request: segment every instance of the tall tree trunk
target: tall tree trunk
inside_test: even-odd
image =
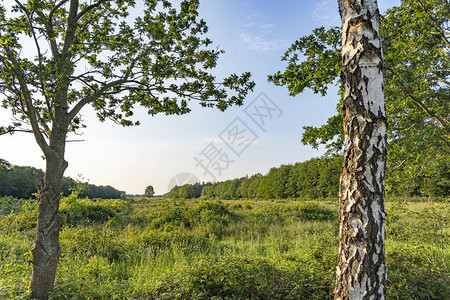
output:
[[[343,24],[342,31],[342,81],[345,89],[344,102],[344,120],[345,146],[344,163],[340,180],[340,235],[335,295],[335,299],[384,299],[386,275],[384,242],[385,232],[385,204],[384,187],[386,160],[386,137],[387,125],[384,102],[381,40],[379,34],[379,12],[376,0],[339,0],[339,8]]]
[[[39,197],[38,217],[35,240],[31,247],[33,268],[31,280],[31,297],[39,299],[48,299],[49,293],[53,291],[57,266],[61,250],[59,242],[59,235],[61,215],[59,211],[60,194],[61,184],[64,172],[68,165],[64,158],[65,139],[66,135],[64,132],[57,134],[52,134],[50,145],[50,150],[46,154],[46,170],[44,178],[36,183]]]

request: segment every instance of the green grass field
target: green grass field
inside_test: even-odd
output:
[[[53,299],[330,299],[333,290],[338,241],[338,205],[336,200],[310,201],[291,200],[277,201],[203,201],[199,200],[177,201],[159,199],[153,200],[79,200],[72,196],[62,199],[61,208],[64,221],[60,236],[62,250]],[[448,201],[440,202],[388,202],[387,236],[386,241],[388,276],[387,299],[449,299],[449,216]],[[0,299],[26,299],[31,269],[29,248],[34,236],[36,202],[0,197]]]

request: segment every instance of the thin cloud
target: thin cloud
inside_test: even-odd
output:
[[[341,22],[337,5],[337,1],[333,0],[324,0],[317,3],[313,11],[312,15],[314,20],[320,23],[325,26],[333,26],[340,25]]]
[[[255,30],[256,30],[262,33],[263,34],[268,34],[272,33],[275,27],[275,25],[271,23],[265,23],[261,22],[253,21],[243,25],[243,27],[248,29]]]
[[[256,12],[247,16],[247,23],[243,24],[242,27],[243,29],[240,34],[240,39],[251,49],[258,52],[276,51],[282,49],[286,49],[290,44],[289,42],[283,39],[274,39],[274,37],[277,37],[277,28],[273,23],[267,22],[265,15],[258,12]]]
[[[258,52],[277,51],[275,50],[285,49],[290,45],[288,41],[282,39],[276,40],[267,40],[264,38],[260,36],[253,36],[249,34],[245,33],[241,33],[240,38],[246,43],[249,48]]]
[[[317,2],[312,14],[314,20],[324,26],[340,26],[341,22],[337,2],[336,0],[324,0]],[[378,5],[381,13],[383,13],[388,9],[392,8],[394,6],[399,6],[402,2],[399,0],[379,0]]]

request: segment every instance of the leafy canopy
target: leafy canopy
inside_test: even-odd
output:
[[[155,193],[154,190],[153,186],[150,185],[146,187],[144,195],[146,196],[144,197],[153,197]]]
[[[101,122],[108,118],[124,126],[136,125],[140,122],[132,120],[133,109],[137,104],[147,108],[149,114],[184,114],[190,111],[188,100],[196,100],[203,106],[224,110],[231,105],[241,105],[246,95],[254,86],[249,73],[239,75],[233,74],[219,82],[210,70],[217,66],[218,57],[223,51],[211,47],[212,41],[204,36],[208,29],[204,21],[198,18],[199,1],[181,1],[179,9],[175,9],[168,0],[149,0],[136,2],[132,0],[99,0],[95,1],[65,0],[54,1],[46,0],[17,1],[10,10],[0,5],[0,91],[3,95],[2,107],[11,109],[15,118],[13,124],[1,124],[0,133],[14,132],[20,130],[33,130],[41,147],[50,136],[55,124],[70,131],[75,131],[84,126],[79,111],[86,105],[93,105]]]

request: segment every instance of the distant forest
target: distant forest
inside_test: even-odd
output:
[[[13,196],[13,197],[26,199],[30,198],[37,192],[35,184],[37,180],[44,177],[44,172],[40,169],[27,166],[17,166],[10,164],[7,160],[0,159],[0,196]],[[108,199],[119,199],[124,192],[109,186],[98,186],[86,183],[82,192],[81,190],[80,197]],[[62,183],[62,191],[63,196],[69,195],[73,189],[77,187],[77,182],[73,179],[69,177],[64,177]]]
[[[343,162],[343,156],[314,158],[307,161],[290,165],[283,165],[277,168],[272,168],[266,176],[259,173],[253,175],[221,182],[176,186],[167,193],[166,197],[175,199],[182,198],[186,199],[203,197],[210,199],[214,198],[223,200],[244,198],[275,199],[298,198],[308,198],[312,199],[332,197],[338,197],[340,172]],[[450,196],[450,166],[446,165],[436,166],[432,176],[418,176],[413,182],[404,184],[404,188],[394,190],[391,186],[388,175],[387,182],[387,195],[432,196],[445,197]]]
[[[338,197],[339,187],[339,176],[343,161],[343,156],[314,158],[304,162],[272,168],[265,176],[259,173],[253,175],[221,182],[176,186],[169,191],[165,196],[169,198],[182,198],[186,199],[203,197],[210,199],[221,199],[225,200],[242,198],[255,199],[317,198]],[[15,166],[0,158],[0,196],[10,196],[27,199],[31,197],[36,191],[35,182],[44,176],[44,172],[40,169],[27,166]],[[405,188],[392,192],[389,176],[387,176],[387,195],[432,196],[446,197],[450,196],[450,166],[446,165],[434,166],[433,176],[418,176],[413,183],[405,184]],[[83,184],[84,187],[79,197],[110,199],[119,199],[124,192],[109,186],[98,186],[91,184]],[[64,177],[62,184],[62,194],[67,197],[77,185],[77,181],[69,177]]]

